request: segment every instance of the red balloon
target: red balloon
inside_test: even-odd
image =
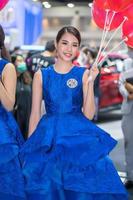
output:
[[[0,10],[2,10],[8,2],[10,0],[0,0]]]
[[[110,9],[116,11],[120,11],[124,9],[129,6],[129,5],[133,3],[133,0],[108,0],[108,2]]]
[[[94,0],[94,2],[97,6],[98,7],[102,9],[106,9],[104,10],[109,9],[109,7],[108,0]]]
[[[124,40],[126,37],[127,41],[124,42],[129,46],[133,48],[133,22],[129,20],[128,20],[123,24],[122,31],[123,35],[122,36]]]
[[[102,29],[104,28],[105,21],[107,12],[105,10],[101,9],[94,3],[92,9],[92,15],[93,19],[98,27]],[[109,31],[112,30],[116,29],[122,22],[124,19],[123,15],[122,14],[118,12],[119,13],[115,13],[114,17],[110,26]],[[112,18],[114,12],[113,11],[109,11],[108,16],[107,24],[108,26]]]
[[[133,21],[133,3],[131,4],[130,4],[127,8],[122,11],[124,12],[122,12],[125,17],[126,15],[128,19],[132,21]]]

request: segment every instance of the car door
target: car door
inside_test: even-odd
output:
[[[110,62],[110,61],[108,58],[105,63],[107,64],[103,64],[101,68],[100,86],[100,92],[99,107],[101,108],[105,108],[107,107],[116,105],[122,102],[122,98],[119,92],[118,84],[120,72],[117,70],[117,66],[115,62]]]

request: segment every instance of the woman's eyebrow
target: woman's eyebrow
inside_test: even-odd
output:
[[[61,40],[64,42],[69,42],[66,40]]]
[[[78,45],[78,43],[76,42],[74,42],[72,43]]]
[[[78,43],[76,42],[72,42],[72,44],[74,44],[78,45]],[[70,41],[64,40],[61,41],[65,42],[69,42]]]

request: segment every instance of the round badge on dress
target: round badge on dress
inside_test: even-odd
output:
[[[78,83],[79,82],[75,79],[70,79],[68,80],[67,81],[67,85],[69,88],[73,88],[77,87]]]

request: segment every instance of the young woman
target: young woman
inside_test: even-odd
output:
[[[56,38],[57,60],[56,64],[40,71],[36,72],[33,83],[33,98],[29,129],[29,136],[31,136],[22,148],[21,157],[23,164],[23,172],[25,177],[26,191],[28,200],[45,200],[101,200],[127,200],[127,195],[122,183],[111,161],[108,157],[108,154],[116,144],[116,141],[101,129],[96,126],[90,121],[93,117],[95,112],[94,96],[94,92],[93,88],[95,79],[99,72],[97,67],[93,66],[90,71],[83,68],[77,67],[72,65],[72,60],[76,55],[81,41],[80,34],[76,28],[70,26],[68,27],[63,27],[58,33]],[[44,98],[47,113],[40,119],[41,102]]]
[[[23,143],[23,140],[15,121],[10,111],[12,111],[15,101],[16,78],[16,75],[15,68],[8,60],[10,59],[8,54],[5,48],[4,43],[5,35],[3,30],[1,26],[0,27],[0,51],[1,55],[0,60],[0,111],[0,199],[3,200],[23,200],[25,199],[24,194],[24,184],[23,179],[22,172],[18,156],[19,150]]]

